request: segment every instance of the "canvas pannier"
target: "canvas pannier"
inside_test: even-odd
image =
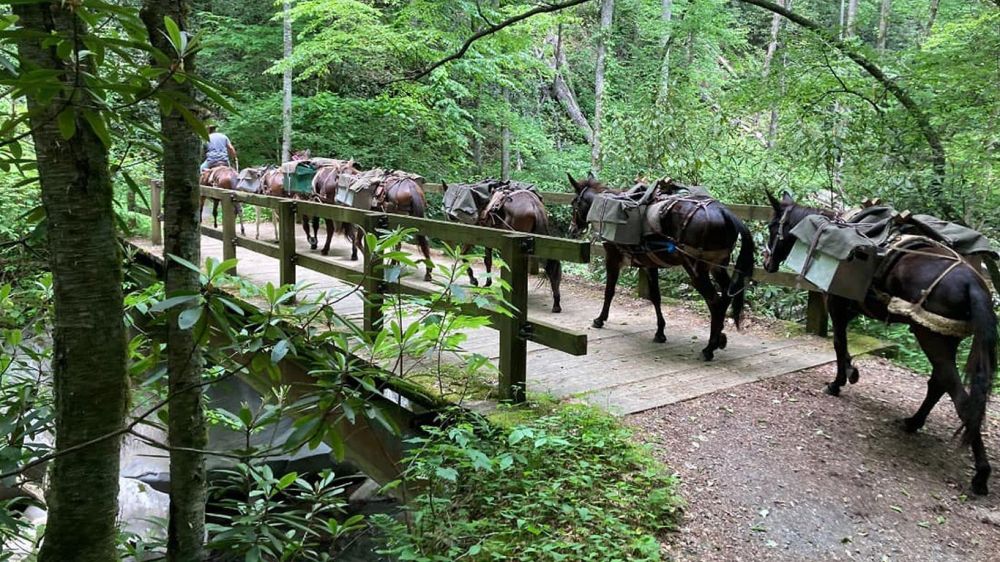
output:
[[[335,198],[337,204],[365,210],[371,210],[375,191],[378,186],[385,178],[385,171],[377,168],[365,172],[357,176],[341,176],[353,181],[339,182]]]
[[[646,208],[656,188],[651,185],[640,198],[636,199],[637,192],[633,191],[620,194],[602,193],[595,197],[587,216],[587,221],[602,240],[624,245],[637,245],[641,243],[644,232]]]
[[[316,173],[316,168],[310,163],[301,161],[299,162],[290,162],[282,164],[283,180],[283,187],[286,193],[304,195],[313,195],[313,179]]]
[[[498,180],[489,179],[473,184],[458,184],[450,185],[444,195],[443,204],[445,215],[451,220],[467,224],[476,224],[479,220],[480,209],[484,208],[490,199],[493,188],[499,184]]]
[[[812,216],[805,219],[790,232],[796,239],[793,249],[785,263],[802,277],[823,291],[838,296],[859,301],[864,300],[882,257],[880,247],[855,230],[858,225],[832,222],[828,217]]]

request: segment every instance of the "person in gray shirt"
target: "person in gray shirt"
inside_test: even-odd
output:
[[[209,131],[210,133],[208,142],[204,144],[205,159],[201,166],[201,170],[204,170],[221,165],[231,166],[231,161],[238,161],[237,153],[230,140],[225,134],[216,131],[216,125],[209,125]]]

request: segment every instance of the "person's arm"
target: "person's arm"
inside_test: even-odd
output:
[[[236,150],[230,141],[227,140],[227,150],[230,157],[233,161],[237,161],[238,157]]]

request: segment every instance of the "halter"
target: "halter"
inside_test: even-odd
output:
[[[588,191],[594,189],[594,187],[589,181],[585,187],[578,192],[576,197],[573,202],[572,205],[574,211],[573,216],[573,222],[575,223],[577,218],[576,216],[577,206],[577,202],[582,202],[584,194]]]

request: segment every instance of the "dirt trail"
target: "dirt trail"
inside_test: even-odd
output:
[[[868,358],[857,361],[862,379],[835,398],[822,393],[823,385],[834,377],[833,365],[761,381],[628,417],[639,439],[651,444],[656,455],[681,475],[681,492],[690,505],[681,530],[668,536],[668,556],[681,560],[997,560],[1000,553],[1000,407],[991,403],[986,440],[994,470],[989,497],[964,496],[972,473],[971,452],[951,436],[960,423],[947,396],[932,413],[924,430],[912,436],[901,431],[897,421],[913,413],[923,397],[926,379],[895,366],[883,359]]]

